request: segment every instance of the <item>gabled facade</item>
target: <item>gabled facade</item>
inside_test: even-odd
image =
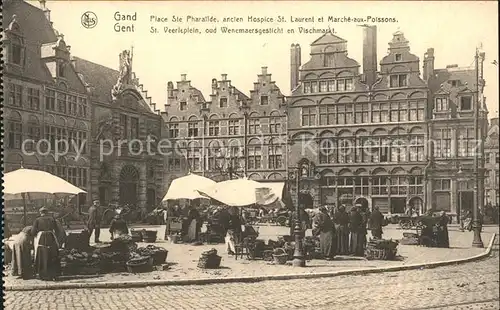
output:
[[[292,82],[297,68],[299,73],[298,84],[294,86],[291,97],[287,100],[290,145],[289,167],[301,174],[301,192],[309,194],[314,204],[344,204],[348,207],[358,203],[369,207],[378,206],[382,212],[402,213],[408,203],[420,208],[423,203],[423,169],[425,165],[425,149],[426,127],[425,118],[427,98],[426,84],[419,76],[419,58],[410,53],[407,41],[401,32],[395,33],[389,45],[389,53],[381,60],[379,72],[375,61],[376,27],[367,27],[365,31],[364,56],[364,73],[360,75],[358,62],[347,56],[347,41],[331,33],[327,33],[311,44],[311,59],[298,70],[297,65],[297,45],[292,45]]]
[[[163,185],[163,156],[157,147],[162,135],[162,120],[154,105],[132,70],[132,51],[124,50],[119,56],[119,71],[79,58],[73,58],[73,65],[87,87],[92,105],[93,120],[92,125],[92,133],[90,139],[92,164],[91,169],[92,191],[93,199],[99,199],[102,205],[109,205],[110,203],[129,204],[144,210],[151,210],[157,206],[165,192]]]
[[[430,93],[429,105],[430,109],[429,132],[432,147],[429,151],[429,163],[426,171],[427,181],[428,205],[434,209],[446,211],[453,215],[458,215],[462,209],[472,209],[475,204],[474,199],[475,182],[476,176],[474,170],[474,158],[478,152],[480,158],[478,171],[479,185],[478,192],[480,196],[479,201],[484,201],[484,163],[481,159],[484,154],[484,145],[478,143],[487,133],[487,111],[483,92],[485,83],[482,70],[485,57],[484,53],[478,53],[477,66],[467,67],[460,67],[451,64],[444,69],[434,69],[434,49],[428,49],[424,62],[424,77],[428,82]],[[478,130],[475,126],[475,106],[479,104]]]
[[[40,1],[40,8],[23,1],[3,1],[4,52],[5,60],[3,75],[5,98],[3,106],[5,138],[4,143],[4,173],[23,167],[48,171],[89,192],[90,186],[90,147],[86,142],[90,134],[92,112],[90,106],[88,94],[84,84],[71,64],[70,46],[66,44],[64,37],[53,28],[50,19],[50,12],[45,6],[45,1]],[[80,204],[85,204],[90,198],[83,194],[79,196]],[[74,199],[68,203],[76,206],[78,202]],[[62,143],[57,140],[66,140],[68,144]]]
[[[286,121],[284,110],[284,97],[264,66],[249,97],[232,85],[226,74],[222,74],[221,80],[213,79],[210,101],[206,101],[204,97],[198,89],[192,86],[183,74],[175,89],[172,82],[167,83],[167,101],[163,118],[169,128],[168,137],[175,141],[179,154],[186,159],[186,165],[182,165],[182,160],[175,158],[169,159],[168,170],[185,174],[187,170],[217,180],[222,180],[232,177],[245,176],[257,180],[281,180],[285,179],[286,129]]]

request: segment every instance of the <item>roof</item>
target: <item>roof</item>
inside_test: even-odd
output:
[[[41,9],[23,1],[4,1],[2,10],[3,20],[3,29],[7,29],[11,21],[13,15],[17,15],[17,20],[24,38],[26,50],[25,49],[26,65],[23,71],[19,68],[9,67],[9,72],[16,75],[32,78],[40,81],[53,83],[52,76],[40,58],[40,46],[43,44],[56,42],[58,39],[54,30]]]
[[[467,88],[473,90],[476,83],[475,78],[475,69],[472,67],[468,68],[453,68],[437,69],[434,71],[434,75],[429,78],[429,86],[430,90],[434,93],[440,89],[442,84],[444,84],[443,87],[446,88],[445,82],[455,80],[459,80],[464,87],[460,87],[464,90]],[[467,87],[464,86],[467,82]]]
[[[330,32],[327,32],[317,39],[311,44],[311,46],[316,45],[322,45],[340,43],[347,43],[347,41],[346,40],[339,37]]]
[[[241,101],[250,100],[250,98],[242,92],[235,87],[233,85],[234,92],[238,100],[243,100]]]
[[[94,63],[84,59],[78,57],[74,57],[76,71],[82,75],[83,75],[82,80],[91,87],[92,92],[96,97],[99,102],[107,103],[112,100],[111,94],[111,90],[116,83],[119,77],[119,71],[110,68],[99,64]]]

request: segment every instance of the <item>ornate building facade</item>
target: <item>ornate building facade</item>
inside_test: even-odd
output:
[[[70,46],[66,44],[64,37],[53,28],[50,19],[50,12],[45,6],[45,1],[40,1],[40,8],[23,1],[3,1],[4,56],[4,102],[3,106],[4,120],[4,172],[8,172],[22,167],[48,171],[87,191],[90,189],[90,148],[87,143],[90,133],[92,112],[86,87],[71,64]],[[80,194],[80,203],[85,203],[88,199],[88,195]],[[76,204],[76,200],[70,202]]]
[[[99,199],[104,206],[114,202],[123,205],[129,204],[145,210],[150,210],[156,207],[165,191],[163,185],[163,156],[157,146],[162,133],[162,124],[161,117],[155,107],[132,70],[132,51],[124,50],[119,56],[119,71],[75,57],[73,61],[74,68],[80,75],[89,91],[93,114],[92,130],[89,141],[92,161],[91,166],[91,192],[94,199]]]
[[[167,159],[167,170],[175,174],[184,174],[188,171],[201,174],[217,181],[244,176],[256,180],[284,180],[286,176],[286,154],[287,150],[286,137],[286,119],[284,97],[272,79],[264,66],[248,96],[232,85],[226,74],[222,74],[221,80],[213,79],[210,101],[206,101],[202,93],[183,75],[175,88],[172,82],[167,83],[167,102],[163,118],[168,127],[168,137],[174,141],[174,155]],[[182,165],[182,158],[186,159]]]
[[[442,210],[454,215],[460,214],[461,209],[471,209],[475,205],[474,194],[476,187],[475,180],[474,157],[478,154],[478,184],[479,202],[484,200],[484,142],[482,137],[486,136],[488,127],[487,118],[486,99],[483,95],[485,83],[483,76],[484,53],[478,53],[476,66],[468,67],[459,67],[455,65],[450,65],[443,69],[434,69],[434,63],[435,57],[433,49],[428,49],[424,61],[424,79],[428,82],[430,93],[429,105],[431,109],[428,130],[433,147],[429,151],[429,160],[426,172],[426,189],[428,205],[437,211]],[[478,129],[475,125],[475,111],[478,104]]]
[[[490,123],[485,144],[485,191],[485,204],[491,203],[493,205],[500,205],[500,194],[499,189],[500,185],[499,176],[500,156],[499,147],[499,118],[492,118]]]
[[[376,44],[376,27],[365,27],[364,34],[363,74],[359,73],[359,63],[347,56],[347,41],[331,33],[326,33],[311,44],[310,60],[301,66],[300,59],[300,46],[292,44],[291,67],[292,94],[288,99],[289,170],[297,170],[301,178],[299,191],[309,194],[314,204],[344,204],[348,207],[358,203],[369,207],[378,206],[382,212],[402,213],[409,203],[420,209],[424,201],[423,185],[427,134],[426,125],[427,85],[419,76],[419,58],[411,53],[407,40],[401,32],[395,32],[389,44],[388,54],[380,61],[380,71],[377,67]]]

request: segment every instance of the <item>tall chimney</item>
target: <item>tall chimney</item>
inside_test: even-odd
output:
[[[299,83],[299,69],[301,65],[301,49],[299,44],[292,44],[291,47],[291,73],[290,86],[291,90],[295,89]]]
[[[423,77],[424,81],[428,82],[429,78],[434,75],[434,49],[432,48],[428,48],[426,53],[424,55],[423,73]]]
[[[376,26],[364,25],[363,30],[363,72],[367,86],[372,86],[375,82],[377,78],[377,30]]]
[[[40,8],[44,13],[46,17],[49,22],[51,21],[50,16],[50,11],[51,10],[47,9],[46,4],[46,0],[39,0],[40,6]]]

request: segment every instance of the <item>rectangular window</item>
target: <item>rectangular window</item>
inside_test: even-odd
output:
[[[262,95],[260,98],[260,104],[263,105],[268,105],[269,103],[269,99],[267,95]]]
[[[78,98],[78,115],[85,118],[87,117],[87,99],[85,98]]]
[[[463,111],[468,111],[472,110],[472,97],[470,96],[462,96],[464,97],[460,97],[460,110]]]
[[[191,137],[197,137],[198,135],[198,123],[194,122],[190,122],[189,124],[188,122],[188,136]]]
[[[448,111],[448,99],[446,98],[436,98],[435,101],[435,111],[438,112],[444,111]]]
[[[425,156],[424,152],[425,148],[424,147],[424,137],[422,136],[412,136],[414,137],[410,137],[409,150],[409,160],[412,161],[424,161],[424,156]],[[451,140],[450,142],[450,148],[451,146]]]
[[[305,94],[310,93],[311,93],[311,86],[310,82],[304,82],[303,86],[304,88],[304,92]]]
[[[262,154],[261,147],[249,147],[248,158],[248,168],[251,169],[261,169],[262,167]]]
[[[345,91],[345,80],[341,79],[342,80],[337,80],[337,91]]]
[[[381,122],[388,122],[390,121],[389,112],[389,105],[388,103],[385,103],[381,104],[381,109],[380,114]]]
[[[249,122],[249,134],[256,134],[260,133],[260,119],[250,119]]]
[[[220,108],[226,108],[228,103],[228,99],[224,97],[220,98],[219,104]]]
[[[402,61],[402,54],[397,53],[396,55],[395,53],[395,61]]]
[[[209,121],[209,136],[218,136],[220,132],[220,125],[219,121]]]
[[[437,135],[435,143],[435,157],[438,158],[446,158],[451,157],[451,129],[447,128],[446,129],[442,129],[437,131]]]
[[[476,152],[476,141],[474,128],[459,128],[459,133],[458,137],[459,141],[459,156],[464,157],[471,157],[475,156]]]
[[[344,104],[339,104],[337,107],[337,124],[346,124],[346,108]]]
[[[283,168],[283,156],[282,147],[280,146],[270,146],[269,148],[270,152],[269,157],[269,169],[279,169]]]
[[[69,95],[67,96],[68,106],[68,113],[71,115],[75,115],[78,113],[77,106],[77,97],[75,96]]]
[[[131,120],[131,139],[139,139],[139,119],[134,117],[131,117],[130,122]]]
[[[281,119],[278,117],[272,117],[269,119],[269,123],[270,133],[281,133]]]
[[[327,81],[320,81],[320,92],[327,92],[328,90],[328,86]]]
[[[345,82],[345,87],[346,91],[350,91],[353,90],[353,80],[351,79],[346,79]]]
[[[335,112],[335,108],[336,107],[328,105],[330,106],[320,106],[320,125],[333,125],[336,123],[335,120],[336,113]]]
[[[179,135],[179,124],[175,124],[171,123],[170,125],[169,123],[169,136],[172,138],[177,138]]]
[[[185,111],[187,108],[187,102],[185,101],[181,101],[180,104],[180,109],[181,111]]]
[[[66,113],[67,109],[66,104],[66,94],[62,93],[57,93],[57,106],[58,112],[62,113]]]
[[[399,104],[396,102],[394,102],[390,104],[391,109],[390,114],[390,121],[393,122],[398,122],[399,120]]]
[[[19,149],[21,148],[22,140],[22,124],[19,122],[10,122],[9,127],[8,136],[9,142],[8,146],[12,149]]]
[[[392,88],[403,87],[407,86],[407,75],[405,74],[399,74],[397,75],[391,75],[390,78],[390,87]]]
[[[28,102],[30,109],[37,110],[41,109],[40,108],[40,91],[37,89],[32,88],[28,88]]]
[[[336,82],[335,80],[332,80],[328,81],[328,90],[329,92],[333,92],[336,91]]]
[[[128,121],[127,115],[122,114],[120,115],[120,119],[121,135],[122,139],[127,139],[128,137],[128,124],[127,119]]]
[[[319,91],[318,82],[314,81],[316,82],[311,82],[311,89],[312,93],[318,93]]]
[[[377,123],[381,121],[380,108],[380,104],[378,103],[373,103],[372,106],[372,121],[373,123]]]
[[[55,109],[55,91],[47,89],[45,96],[45,109],[50,111],[54,111]]]
[[[433,183],[433,189],[439,191],[449,191],[451,188],[451,180],[449,179],[435,179]]]
[[[303,107],[301,113],[302,117],[301,122],[301,126],[315,126],[316,124],[316,108],[314,107]]]
[[[239,135],[240,124],[239,120],[229,120],[228,125],[228,134],[231,135]]]
[[[15,84],[9,84],[9,102],[11,105],[22,106],[22,86]]]
[[[353,118],[353,105],[351,104],[346,104],[345,122],[345,124],[352,124],[354,123]]]

